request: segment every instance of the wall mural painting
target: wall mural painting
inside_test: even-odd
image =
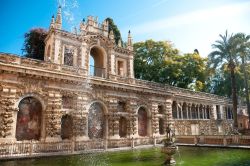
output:
[[[98,103],[93,103],[89,109],[88,118],[88,135],[90,139],[94,139],[103,138],[104,136],[105,122],[103,106]]]
[[[22,99],[20,103],[19,104],[19,110],[17,115],[16,134],[16,138],[18,141],[23,140],[39,140],[41,131],[41,120],[42,106],[40,102],[36,99],[32,97],[27,97],[23,99]]]
[[[138,132],[139,136],[147,136],[147,124],[148,126],[147,121],[147,113],[145,109],[144,108],[140,108],[138,111]]]
[[[126,137],[127,133],[127,120],[123,117],[121,117],[119,121],[119,136],[122,137]]]

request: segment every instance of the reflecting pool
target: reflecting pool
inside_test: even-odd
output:
[[[148,149],[139,149],[135,150],[114,152],[98,153],[69,156],[51,157],[31,159],[27,159],[11,161],[0,161],[0,166],[49,166],[47,165],[56,166],[160,166],[164,161],[164,154],[160,153],[160,148],[152,148]],[[197,147],[179,147],[179,152],[175,156],[178,165],[185,166],[250,166],[250,150],[244,149],[213,148]]]

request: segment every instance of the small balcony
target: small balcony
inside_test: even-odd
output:
[[[89,71],[89,75],[99,77],[106,78],[106,69],[104,68],[94,66],[90,65]]]

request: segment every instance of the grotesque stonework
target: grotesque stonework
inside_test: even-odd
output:
[[[46,41],[44,61],[39,61],[8,54],[0,53],[0,141],[5,142],[12,141],[35,140],[43,142],[70,140],[80,141],[97,140],[108,140],[111,144],[113,140],[122,140],[126,145],[126,140],[141,139],[136,144],[152,143],[151,138],[163,138],[168,124],[180,135],[200,135],[227,134],[231,129],[232,119],[229,100],[225,98],[210,94],[197,92],[147,81],[134,79],[133,62],[134,57],[131,33],[129,32],[126,47],[115,44],[113,32],[108,32],[108,24],[105,20],[101,25],[96,19],[90,16],[86,22],[81,22],[80,32],[76,34],[61,30],[61,9],[58,10],[56,20],[52,19]]]

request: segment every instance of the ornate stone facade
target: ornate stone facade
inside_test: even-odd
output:
[[[210,94],[193,91],[147,81],[134,79],[133,62],[134,56],[132,44],[132,38],[129,31],[127,46],[122,48],[121,43],[115,44],[113,32],[108,32],[108,24],[105,20],[101,25],[91,15],[86,22],[81,23],[79,33],[72,33],[62,30],[61,12],[59,7],[56,20],[52,19],[48,35],[45,41],[45,56],[44,61],[40,61],[2,53],[0,55],[0,141],[4,142],[30,140],[49,141],[62,141],[66,139],[73,139],[77,141],[101,139],[110,141],[118,139],[131,139],[142,138],[141,144],[145,141],[143,138],[162,138],[165,133],[166,127],[170,123],[178,135],[185,135],[208,134],[206,135],[223,134],[229,133],[232,120],[230,114],[230,101],[226,98]]]

